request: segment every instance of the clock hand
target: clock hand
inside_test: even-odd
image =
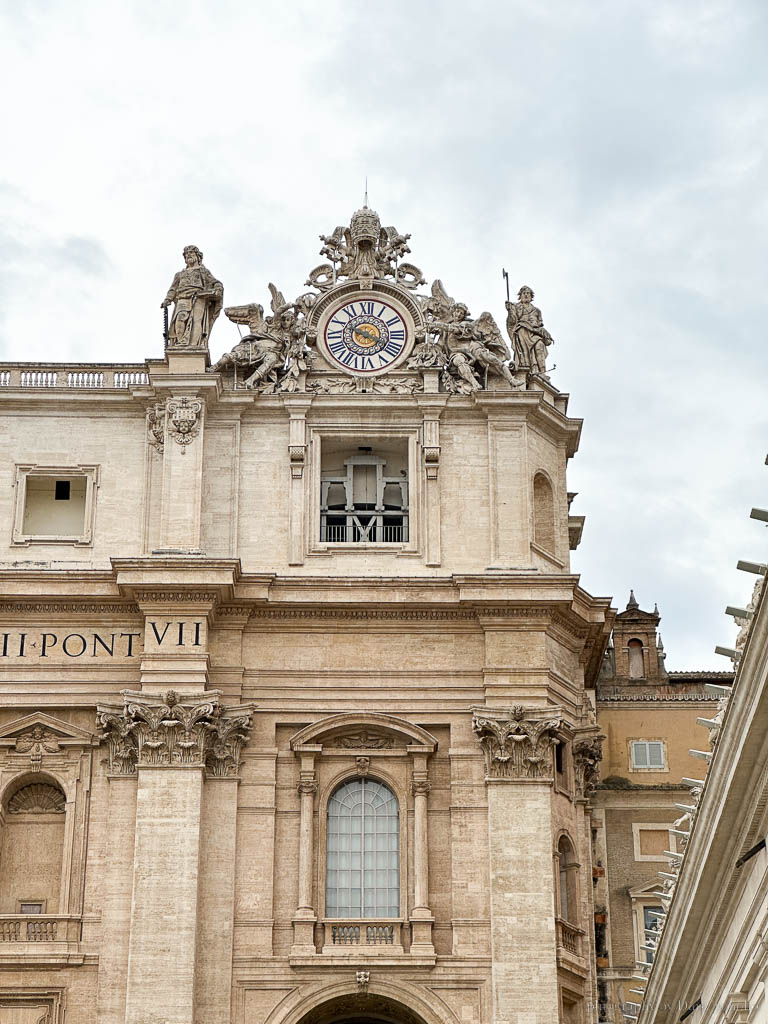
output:
[[[372,334],[372,333],[360,328],[356,328],[353,333],[360,336],[373,341],[377,341],[379,336]]]

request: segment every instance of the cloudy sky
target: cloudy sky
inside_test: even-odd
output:
[[[365,4],[218,0],[214,2],[16,0],[0,14],[5,146],[0,176],[0,360],[137,361],[162,354],[160,301],[189,241],[199,245],[231,302],[265,301],[270,279],[289,295],[302,291],[307,271],[319,262],[317,236],[344,222],[362,200],[364,177],[383,222],[412,233],[412,260],[478,314],[486,308],[503,320],[503,265],[516,287],[529,282],[555,341],[553,382],[571,395],[570,413],[585,419],[581,451],[572,463],[568,486],[579,493],[572,511],[588,517],[575,565],[586,588],[624,605],[631,586],[645,609],[659,603],[669,668],[728,668],[712,647],[736,636],[722,609],[747,601],[753,579],[735,570],[737,558],[768,559],[768,534],[747,516],[752,505],[768,506],[766,239],[768,235],[768,7],[763,0],[491,0]],[[212,335],[213,357],[236,342],[238,329],[221,318]]]

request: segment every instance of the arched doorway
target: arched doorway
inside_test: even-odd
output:
[[[401,1002],[390,997],[367,991],[362,985],[358,992],[339,995],[319,1004],[300,1017],[297,1024],[431,1024],[425,1018],[415,1012]]]

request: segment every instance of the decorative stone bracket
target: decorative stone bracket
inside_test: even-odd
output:
[[[208,777],[236,777],[239,772],[241,750],[249,735],[254,705],[227,707],[219,705],[219,691],[210,691],[201,702],[200,695],[180,695],[170,689],[163,698],[123,691],[123,707],[97,706],[97,721],[101,732],[100,739],[108,741],[110,772],[117,775],[133,775],[139,767],[162,766],[196,766],[204,768]]]
[[[599,777],[599,765],[602,758],[602,743],[606,737],[593,731],[589,735],[578,734],[573,743],[573,753],[576,787],[578,796],[589,799],[595,791]]]
[[[472,708],[473,714],[472,727],[482,747],[486,764],[486,780],[552,779],[553,775],[553,746],[561,729],[562,713],[561,707],[527,707],[518,704],[508,711],[478,707]]]

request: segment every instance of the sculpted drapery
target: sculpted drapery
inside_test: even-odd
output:
[[[168,348],[198,349],[207,347],[210,331],[221,310],[223,303],[223,286],[202,263],[203,253],[195,246],[187,246],[183,251],[186,267],[175,275],[162,305],[167,308],[173,301],[174,309],[169,329]]]

